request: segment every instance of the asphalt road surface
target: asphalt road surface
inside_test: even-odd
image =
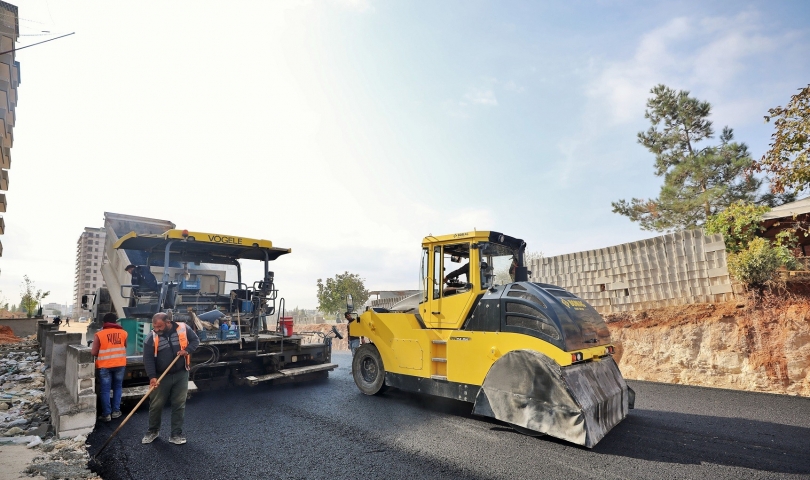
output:
[[[550,478],[571,479],[707,479],[810,478],[810,399],[643,382],[629,382],[637,394],[636,408],[591,451],[549,437],[535,438],[524,436],[498,422],[470,415],[471,404],[390,390],[381,396],[365,397],[356,388],[350,374],[350,355],[337,352],[332,360],[341,365],[326,381],[301,385],[244,387],[198,394],[187,403],[185,431],[189,443],[178,447],[167,442],[170,410],[164,410],[162,436],[149,446],[139,443],[147,427],[147,409],[137,412],[98,459],[97,470],[104,479],[355,479],[378,478],[437,479],[441,478],[498,479]],[[91,452],[95,452],[119,423],[100,424],[90,438]]]

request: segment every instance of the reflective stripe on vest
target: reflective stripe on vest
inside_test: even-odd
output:
[[[186,323],[176,323],[176,335],[177,333],[181,351],[186,349],[188,345],[188,341],[186,331]],[[156,358],[158,354],[158,349],[159,337],[154,331],[151,331],[154,345],[154,354]],[[186,365],[186,369],[189,370],[190,368],[190,354],[185,356]],[[171,343],[171,339],[168,339],[169,343]]]
[[[99,349],[96,359],[96,368],[112,368],[121,367],[126,365],[126,349],[125,345],[127,337],[127,332],[122,329],[116,329],[108,328],[97,332],[95,336],[95,341],[98,341]]]

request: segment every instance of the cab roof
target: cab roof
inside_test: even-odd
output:
[[[170,250],[172,260],[225,264],[229,264],[238,259],[246,259],[264,261],[267,254],[268,260],[275,260],[280,256],[291,252],[291,249],[274,247],[269,240],[256,239],[218,234],[172,229],[160,234],[138,234],[132,231],[122,237],[112,246],[116,249],[121,249],[160,253],[165,252],[166,245],[173,240]]]
[[[525,242],[521,239],[513,237],[494,231],[479,231],[474,230],[470,231],[455,233],[447,235],[433,236],[425,236],[421,245],[426,246],[437,244],[451,243],[461,241],[469,241],[473,242],[478,241],[498,243],[516,249],[525,246]]]

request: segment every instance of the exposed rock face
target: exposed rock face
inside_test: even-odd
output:
[[[348,350],[347,331],[347,323],[335,324],[338,331],[343,337],[343,339],[333,338],[332,343],[332,351]],[[302,332],[311,332],[316,331],[326,334],[330,332],[332,328],[333,324],[304,324],[302,325],[294,325],[294,333],[299,334]],[[317,335],[313,335],[308,337],[305,336],[304,343],[315,342],[321,342],[323,338]]]
[[[795,395],[810,396],[810,300],[806,297],[767,300],[754,308],[743,304],[692,305],[610,315],[605,317],[617,348],[617,359],[624,377],[633,379]]]

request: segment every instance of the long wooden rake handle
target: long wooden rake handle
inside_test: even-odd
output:
[[[97,457],[105,448],[109,443],[134,414],[149,395],[155,388],[150,386],[150,388],[119,426],[105,442],[95,455],[93,457]],[[159,384],[172,367],[181,356],[176,356],[160,377],[158,378],[157,383]]]

